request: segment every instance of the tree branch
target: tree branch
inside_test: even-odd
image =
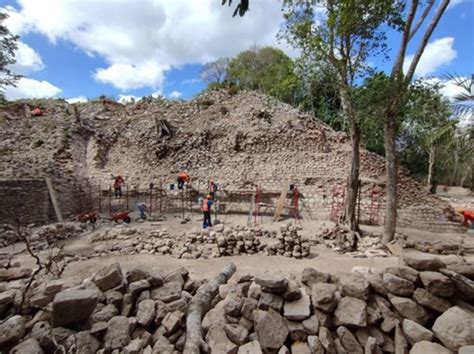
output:
[[[402,40],[398,54],[394,65],[392,70],[391,77],[394,78],[398,78],[401,76],[405,57],[407,47],[409,42],[411,29],[412,24],[417,11],[418,4],[418,0],[412,0],[410,9],[405,26],[403,31]]]
[[[205,349],[206,345],[205,341],[202,338],[202,326],[201,322],[205,315],[209,310],[213,299],[217,295],[220,285],[225,284],[237,269],[233,263],[228,263],[224,268],[222,272],[199,288],[190,303],[189,306],[186,319],[186,329],[187,329],[185,346],[183,352],[186,354],[198,354],[202,352],[201,349]]]
[[[423,37],[421,42],[410,65],[409,69],[406,75],[406,79],[409,83],[413,77],[414,73],[429,40],[433,32],[440,20],[450,1],[451,0],[442,0],[442,1],[437,10]]]
[[[434,4],[435,1],[433,0],[429,0],[428,4],[420,18],[413,28],[409,36],[408,41],[410,41],[416,33],[422,24],[425,20]]]

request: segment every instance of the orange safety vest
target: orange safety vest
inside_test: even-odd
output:
[[[189,175],[187,173],[181,172],[183,173],[178,174],[178,178],[179,178],[185,181],[189,180]]]
[[[209,207],[208,200],[206,197],[203,201],[201,209],[204,213],[205,212],[209,211]]]
[[[466,221],[470,220],[474,221],[474,211],[464,211],[463,214],[465,222],[468,222]]]

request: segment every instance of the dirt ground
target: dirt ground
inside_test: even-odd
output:
[[[247,255],[206,259],[189,260],[177,259],[169,256],[142,254],[113,256],[85,259],[68,264],[64,273],[65,277],[76,276],[82,278],[92,276],[98,269],[118,261],[125,270],[141,265],[166,271],[180,267],[186,267],[193,278],[199,279],[213,276],[228,262],[233,262],[237,267],[237,274],[249,272],[277,271],[298,277],[305,267],[313,267],[325,272],[351,271],[353,267],[360,266],[378,269],[401,264],[400,258],[395,256],[379,258],[357,258],[337,253],[323,246],[311,246],[311,258],[298,260],[281,256]],[[147,229],[159,229],[166,228],[170,234],[178,236],[193,229],[199,229],[201,222],[200,215],[189,215],[191,220],[185,224],[181,224],[181,218],[177,216],[168,216],[166,220],[161,222],[133,222],[129,225],[114,226],[110,223],[99,224],[95,229],[91,229],[80,236],[66,241],[65,246],[65,254],[72,256],[87,256],[97,244],[90,242],[93,235],[109,227],[132,227],[137,229],[138,233]],[[424,231],[408,229],[397,230],[413,240],[437,240],[450,239],[460,240],[464,238],[465,243],[474,244],[474,235],[466,234],[438,234]],[[316,233],[323,229],[332,227],[332,221],[314,221],[302,220],[298,223],[303,227],[301,234],[313,238]],[[226,217],[225,225],[247,225],[247,216],[238,216]],[[277,230],[281,224],[275,222],[270,217],[259,220],[262,228],[269,230]],[[13,259],[20,262],[22,266],[34,267],[34,260],[26,254],[19,254]],[[372,233],[381,232],[381,227],[362,226],[364,231]],[[468,260],[474,260],[474,255],[467,255]],[[15,254],[21,246],[15,245]],[[3,254],[7,249],[0,250]],[[411,249],[403,252],[413,252]]]

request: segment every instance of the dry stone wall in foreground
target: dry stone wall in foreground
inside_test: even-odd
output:
[[[288,277],[278,273],[241,274],[226,282],[236,268],[228,264],[220,275],[211,280],[193,280],[186,269],[182,268],[166,273],[153,269],[136,268],[124,273],[118,262],[100,270],[91,278],[46,279],[35,281],[22,309],[17,308],[32,270],[24,268],[0,268],[0,351],[7,353],[53,353],[59,350],[81,353],[197,353],[200,349],[189,344],[200,343],[201,349],[214,353],[414,353],[471,353],[474,345],[474,265],[458,256],[451,256],[443,261],[431,255],[414,254],[404,257],[405,265],[386,269],[380,272],[358,269],[351,273],[329,274],[313,268],[305,268],[300,278]],[[201,317],[194,317],[198,308]]]

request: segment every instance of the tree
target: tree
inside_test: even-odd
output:
[[[241,52],[237,57],[232,59],[229,64],[227,77],[225,81],[230,84],[235,84],[239,89],[256,90],[261,91],[287,103],[295,103],[295,99],[294,94],[298,85],[298,79],[294,71],[294,62],[284,52],[279,49],[271,47],[265,47],[261,48],[255,48]]]
[[[10,33],[9,29],[4,25],[4,21],[8,18],[8,14],[0,12],[0,98],[3,98],[4,91],[7,86],[14,86],[21,76],[13,73],[9,68],[10,65],[15,63],[15,53],[19,45],[17,44],[19,37],[14,35]]]
[[[242,18],[249,9],[249,0],[239,0],[237,5],[233,14],[233,17],[235,17],[238,13]],[[222,0],[222,5],[225,5],[227,2],[227,0]],[[232,0],[228,0],[229,7],[230,6],[232,5]]]
[[[409,44],[430,14],[435,2],[434,0],[429,0],[415,22],[419,8],[419,0],[410,0],[408,10],[403,20],[403,25],[401,42],[394,62],[392,68],[390,78],[390,98],[384,113],[384,143],[386,162],[386,177],[387,181],[386,194],[386,209],[383,240],[384,244],[394,239],[395,234],[397,217],[398,197],[398,167],[396,143],[397,133],[397,118],[400,109],[403,105],[409,85],[412,80],[420,59],[433,32],[440,20],[450,1],[451,0],[442,0],[435,11],[431,21],[426,28],[417,47],[414,55],[406,73],[403,72],[407,49]]]
[[[408,87],[406,102],[398,114],[398,128],[400,132],[397,138],[397,144],[400,148],[400,157],[401,163],[407,167],[414,173],[427,179],[427,190],[431,189],[436,160],[436,152],[438,147],[452,143],[457,121],[452,119],[450,106],[446,99],[439,93],[440,85],[429,85],[425,82],[421,80],[413,83]]]
[[[303,56],[295,60],[295,73],[298,79],[298,85],[295,94],[295,106],[304,111],[309,112],[315,117],[329,125],[336,130],[348,131],[344,117],[340,114],[341,108],[341,104],[335,78],[336,74],[331,67],[322,61],[318,61],[307,56]]]
[[[365,76],[370,70],[366,63],[367,58],[371,55],[385,52],[385,32],[381,29],[383,24],[397,25],[397,15],[399,10],[393,0],[345,0],[307,1],[285,0],[283,5],[286,22],[285,36],[290,43],[301,50],[303,56],[312,57],[329,65],[334,71],[343,113],[348,122],[352,147],[350,170],[347,178],[346,199],[343,218],[346,225],[353,231],[358,230],[355,212],[359,187],[361,120],[354,106],[354,92],[356,79]],[[321,6],[326,15],[318,17],[316,6]]]
[[[457,87],[461,89],[461,92],[460,92],[454,96],[452,105],[453,113],[457,115],[470,115],[470,123],[474,124],[474,121],[472,121],[472,116],[474,113],[474,74],[471,74],[471,77],[465,77],[450,74],[446,75],[447,79],[452,81]]]
[[[210,62],[205,64],[202,68],[199,75],[200,75],[201,80],[209,84],[219,84],[223,82],[227,74],[228,65],[230,60],[227,58],[221,58],[217,60],[212,62]]]
[[[397,128],[398,132],[397,141],[401,164],[408,168],[413,176],[419,179],[426,179],[428,186],[431,186],[432,177],[436,168],[445,163],[442,159],[436,158],[437,152],[445,148],[452,143],[457,121],[451,118],[450,104],[440,93],[440,85],[436,84],[432,85],[423,80],[413,82],[408,88],[407,96],[397,115]],[[358,113],[361,117],[362,142],[368,150],[375,152],[381,155],[385,154],[383,141],[384,127],[382,118],[386,106],[390,98],[390,79],[385,73],[380,72],[366,79],[363,85],[359,86],[355,92],[355,102]]]

